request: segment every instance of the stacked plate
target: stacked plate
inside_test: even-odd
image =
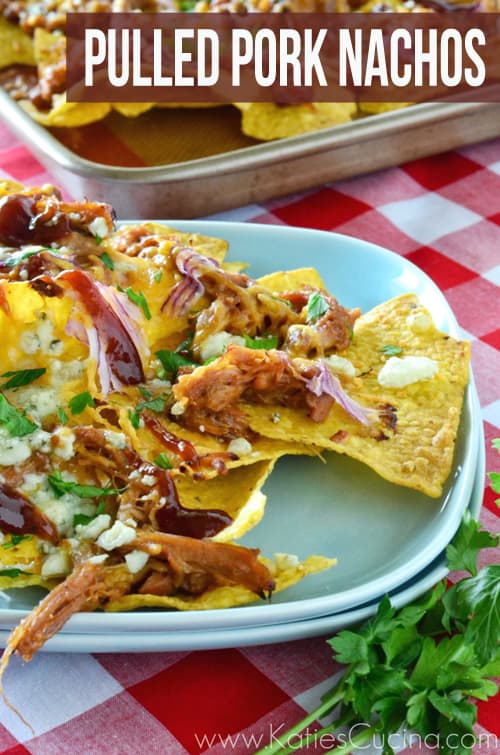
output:
[[[337,567],[310,577],[269,601],[238,608],[193,612],[142,611],[112,614],[96,613],[75,615],[43,649],[49,651],[94,652],[155,651],[229,647],[283,641],[330,633],[374,614],[381,597],[388,593],[398,607],[415,598],[446,574],[444,551],[456,531],[467,506],[476,517],[481,505],[484,482],[484,441],[477,393],[471,380],[466,396],[452,472],[441,498],[435,499],[387,482],[356,461],[334,454],[326,454],[323,460],[307,457],[282,458],[265,487],[268,498],[265,519],[240,542],[246,546],[259,547],[265,556],[284,551],[303,558],[313,553],[338,557]],[[315,266],[329,288],[345,306],[360,306],[364,311],[398,294],[414,291],[431,312],[438,327],[458,338],[459,329],[443,295],[425,274],[403,258],[371,244],[333,234],[280,227],[192,221],[170,221],[169,225],[226,239],[230,242],[231,258],[250,262],[249,274],[256,277],[281,269]],[[18,624],[42,594],[35,590],[15,590],[0,594],[0,644],[5,644],[10,629]]]

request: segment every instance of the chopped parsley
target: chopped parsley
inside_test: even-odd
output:
[[[25,534],[11,534],[11,539],[1,545],[5,549],[9,549],[14,547],[26,540],[31,540],[33,536]]]
[[[380,350],[383,354],[390,357],[391,356],[397,356],[403,353],[403,349],[397,346],[391,345],[392,344],[388,344],[384,346],[383,346]]]
[[[145,401],[139,403],[135,408],[136,413],[140,413],[143,409],[148,409],[157,413],[163,413],[165,409],[165,405],[169,394],[164,394],[154,398],[149,390],[144,386],[139,386],[139,389]]]
[[[136,411],[140,412],[145,409],[148,409],[154,412],[159,413],[163,413],[165,409],[166,400],[166,396],[160,396],[158,397],[149,399],[143,402],[140,402],[136,407]]]
[[[60,470],[48,475],[48,481],[57,498],[61,497],[66,493],[70,493],[81,498],[99,498],[106,496],[115,495],[121,493],[124,489],[120,489],[109,487],[103,488],[91,485],[82,485],[73,481],[63,480]]]
[[[190,332],[186,338],[181,342],[175,350],[175,353],[180,354],[188,352],[190,355],[191,351],[191,348],[194,337],[194,332]]]
[[[112,271],[113,271],[115,267],[113,261],[107,252],[104,252],[100,257],[101,260],[105,267]]]
[[[82,413],[86,407],[94,407],[95,403],[92,395],[88,392],[83,392],[76,395],[69,401],[69,408],[72,414],[75,415]]]
[[[278,344],[278,336],[266,335],[259,337],[253,338],[246,334],[244,334],[245,344],[248,348],[255,349],[273,349],[277,348]]]
[[[105,513],[105,503],[101,500],[97,507],[94,515],[86,515],[82,513],[78,513],[74,515],[73,520],[73,526],[75,529],[77,525],[87,525],[92,521],[98,516]]]
[[[139,429],[140,425],[141,418],[140,416],[140,412],[130,409],[128,413],[131,424],[134,429]]]
[[[167,376],[173,381],[176,379],[178,370],[182,366],[191,366],[195,364],[194,362],[178,353],[164,349],[159,351],[155,354],[161,362]]]
[[[57,411],[58,417],[62,425],[66,425],[69,420],[69,418],[67,414],[63,408],[59,407]]]
[[[118,290],[126,294],[129,299],[137,306],[142,309],[143,312],[146,319],[150,320],[152,316],[146,299],[144,295],[141,291],[136,292],[131,286],[126,289],[119,288],[118,286]]]
[[[38,425],[29,420],[24,412],[17,409],[8,402],[4,395],[0,393],[0,424],[12,437],[21,437],[33,433],[38,427]]]
[[[154,274],[153,278],[156,283],[160,283],[162,279],[163,275],[163,270],[159,270]]]
[[[163,469],[172,469],[173,465],[165,452],[161,452],[154,460],[154,463],[159,467]]]
[[[46,372],[46,368],[37,368],[33,369],[29,369],[14,371],[8,371],[0,376],[10,378],[2,387],[2,389],[11,389],[24,386],[36,380]]]
[[[3,576],[8,577],[13,579],[18,577],[22,574],[28,575],[30,574],[29,572],[25,572],[18,568],[13,568],[9,569],[6,569],[0,570],[0,576]]]
[[[306,318],[307,323],[312,323],[318,320],[328,311],[329,307],[327,300],[324,297],[319,291],[316,291],[310,295],[308,299]]]

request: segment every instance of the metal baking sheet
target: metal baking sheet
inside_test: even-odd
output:
[[[250,203],[256,203],[333,181],[381,169],[407,161],[500,136],[500,103],[427,103],[368,117],[305,135],[264,143],[248,143],[225,152],[169,164],[140,167],[103,164],[81,156],[67,147],[45,128],[36,123],[4,92],[0,91],[1,116],[51,173],[56,182],[76,197],[86,196],[112,204],[120,217],[151,218],[190,218],[203,216]],[[188,115],[198,127],[202,139],[206,136],[199,124],[199,111],[192,109]],[[133,121],[134,127],[142,129],[140,118]],[[142,138],[149,138],[146,131]]]

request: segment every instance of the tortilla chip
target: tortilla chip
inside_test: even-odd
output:
[[[38,545],[40,541],[35,537],[30,536],[15,545],[11,536],[6,536],[0,545],[0,590],[4,590],[29,586],[47,586],[51,581],[41,577],[42,557]]]
[[[0,68],[4,68],[8,66],[16,64],[25,65],[36,65],[36,61],[33,42],[30,36],[28,35],[18,27],[10,23],[2,17],[0,17]]]
[[[299,290],[304,287],[309,286],[314,288],[325,289],[325,285],[318,271],[313,268],[300,268],[295,270],[285,271],[279,271],[262,277],[258,279],[259,283],[274,292],[279,293],[290,291]]]
[[[106,611],[124,611],[147,608],[171,608],[179,610],[205,610],[229,608],[254,602],[259,599],[256,594],[241,586],[234,585],[216,588],[197,596],[188,596],[127,595],[115,601],[106,607]],[[335,565],[337,560],[318,556],[311,556],[300,562],[293,557],[282,554],[276,554],[274,563],[264,558],[263,560],[273,573],[276,585],[274,593],[279,592],[297,583],[305,577],[327,569]]]
[[[315,423],[301,411],[279,406],[279,423],[273,415],[273,407],[245,405],[251,428],[269,438],[289,439],[346,454],[366,464],[388,481],[416,489],[432,497],[439,497],[451,468],[464,393],[469,377],[469,343],[449,337],[436,328],[428,311],[420,304],[414,294],[407,294],[384,303],[359,318],[355,325],[353,343],[342,355],[352,362],[359,377],[346,381],[345,386],[350,396],[366,407],[381,408],[395,407],[398,422],[394,431],[389,422],[377,425],[376,431],[370,431],[352,418],[336,403],[325,422]],[[381,350],[389,344],[403,349],[403,355],[430,357],[438,362],[439,372],[433,379],[419,381],[402,388],[384,388],[377,382],[377,375],[387,358]]]
[[[50,110],[46,111],[42,111],[36,108],[31,101],[23,100],[19,103],[26,113],[37,122],[46,127],[71,127],[82,126],[104,118],[111,111],[111,105],[104,103],[87,103],[67,102],[65,93],[53,95],[53,104]]]
[[[289,137],[322,129],[351,121],[356,112],[356,105],[352,103],[313,103],[279,106],[272,103],[234,103],[242,112],[242,131],[248,136],[263,140],[268,140]]]
[[[134,118],[150,110],[155,106],[154,103],[113,103],[111,107],[123,116],[130,118]]]
[[[233,518],[233,523],[212,538],[220,542],[230,542],[241,537],[262,519],[266,502],[266,496],[261,493],[261,489],[274,466],[274,459],[231,470],[228,474],[208,480],[197,481],[186,475],[176,475],[175,480],[181,504],[186,508],[195,509],[221,509]]]

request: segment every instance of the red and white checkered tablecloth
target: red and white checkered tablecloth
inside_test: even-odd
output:
[[[77,654],[39,653],[29,665],[13,664],[8,673],[8,690],[12,700],[26,699],[34,735],[4,706],[0,706],[0,752],[9,754],[68,755],[158,753],[163,755],[251,753],[268,742],[272,732],[284,731],[317,705],[321,694],[330,686],[336,670],[324,638],[266,646],[190,652],[131,654]],[[500,470],[500,457],[490,444],[500,431],[500,141],[493,141],[370,175],[321,187],[300,195],[235,210],[219,216],[226,219],[299,226],[336,231],[378,243],[401,254],[422,268],[440,286],[472,344],[473,365],[485,424],[487,470]],[[4,126],[0,125],[0,174],[36,186],[51,179],[42,167]],[[481,740],[474,753],[500,754],[500,698],[479,705],[477,732]],[[480,519],[491,531],[500,532],[499,512],[493,492],[487,487]],[[500,562],[500,548],[490,559]]]

